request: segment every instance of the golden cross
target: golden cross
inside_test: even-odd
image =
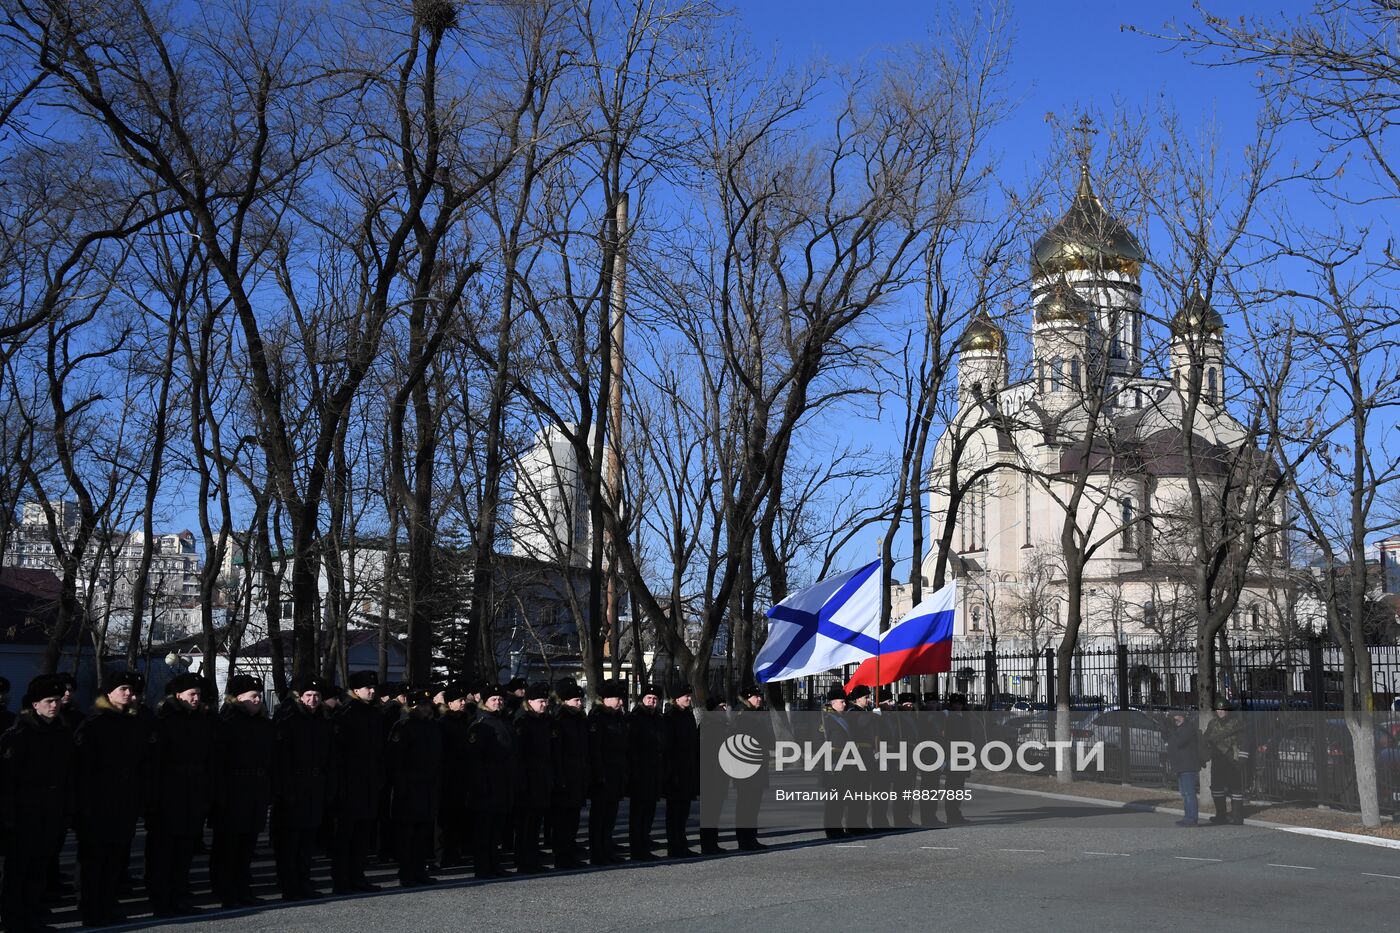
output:
[[[1092,137],[1097,134],[1098,130],[1094,128],[1093,122],[1086,112],[1081,114],[1079,120],[1072,130],[1079,138],[1075,148],[1082,166],[1089,164],[1092,147]]]

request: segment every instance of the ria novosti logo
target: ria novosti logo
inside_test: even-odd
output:
[[[863,748],[857,743],[777,741],[774,746],[774,771],[837,772],[935,772],[940,771],[969,772],[978,769],[995,772],[1008,771],[1013,765],[1026,772],[1040,772],[1050,765],[1057,771],[1071,767],[1070,754],[1074,752],[1073,770],[1105,770],[1105,749],[1104,742],[1030,741],[1013,745],[999,741],[983,743],[956,741],[945,744],[929,741],[913,743],[880,741],[875,748]],[[732,780],[748,780],[767,764],[763,745],[750,734],[740,733],[727,737],[716,752],[721,770]]]
[[[765,764],[765,755],[763,747],[759,741],[747,733],[738,733],[728,737],[719,747],[717,755],[721,770],[732,780],[745,780],[754,776]]]

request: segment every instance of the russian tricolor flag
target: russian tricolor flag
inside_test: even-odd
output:
[[[953,581],[924,600],[880,637],[878,656],[864,660],[844,687],[848,691],[858,685],[877,686],[891,683],[906,676],[947,672],[951,669],[951,654],[957,581]]]

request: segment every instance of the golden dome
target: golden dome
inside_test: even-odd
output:
[[[1147,256],[1138,241],[1122,222],[1107,212],[1093,191],[1087,165],[1083,165],[1077,194],[1065,215],[1035,242],[1032,251],[1032,274],[1038,276],[1054,275],[1070,271],[1091,270],[1096,271],[1109,270],[1138,275]]]
[[[958,345],[960,352],[982,352],[1001,353],[1005,352],[1007,340],[1004,331],[983,311],[978,311],[965,328]]]
[[[1223,335],[1225,324],[1223,318],[1207,301],[1199,291],[1195,291],[1183,306],[1172,318],[1169,325],[1173,335],[1182,335],[1200,333],[1216,337]]]
[[[1035,317],[1036,324],[1046,324],[1066,322],[1085,326],[1091,320],[1093,308],[1076,290],[1062,279],[1055,283],[1036,306]]]

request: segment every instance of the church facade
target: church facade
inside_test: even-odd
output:
[[[1105,208],[1097,196],[1086,164],[1068,211],[1035,242],[1030,258],[1031,360],[1024,378],[1009,382],[1007,334],[983,309],[975,313],[958,345],[957,412],[938,441],[928,480],[931,549],[924,561],[923,578],[931,583],[946,521],[953,524],[947,577],[958,579],[961,591],[955,633],[960,649],[1040,650],[1057,644],[1064,631],[1068,574],[1060,536],[1069,514],[1089,555],[1082,563],[1083,646],[1156,643],[1167,650],[1194,644],[1193,535],[1203,514],[1214,535],[1241,518],[1212,519],[1211,507],[1248,510],[1254,543],[1246,585],[1226,631],[1241,637],[1277,638],[1298,626],[1283,564],[1282,505],[1253,509],[1249,493],[1223,495],[1225,485],[1258,484],[1275,477],[1244,426],[1227,410],[1226,327],[1221,317],[1197,291],[1166,319],[1170,333],[1158,361],[1148,365],[1142,283],[1146,254],[1134,234]],[[1204,508],[1191,508],[1191,473],[1199,480]],[[909,600],[907,588],[895,597],[895,619]]]

